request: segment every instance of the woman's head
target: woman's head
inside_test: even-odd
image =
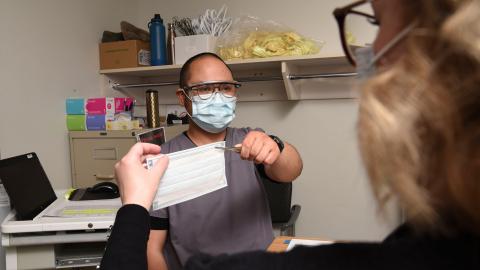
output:
[[[373,50],[378,51],[408,25],[413,24],[413,28],[399,44],[388,51],[378,63],[381,72],[364,84],[361,96],[358,130],[361,150],[377,198],[382,202],[392,196],[396,197],[407,212],[409,220],[420,228],[432,231],[453,231],[457,229],[465,229],[480,233],[480,0],[372,0],[372,6],[381,26]]]

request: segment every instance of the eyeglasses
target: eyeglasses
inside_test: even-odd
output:
[[[339,28],[342,47],[348,60],[352,65],[356,66],[355,51],[358,48],[366,46],[370,46],[374,39],[378,30],[379,23],[374,15],[370,5],[363,6],[364,4],[372,2],[372,0],[360,0],[362,1],[357,1],[344,7],[338,8],[334,10],[333,14],[336,19]]]
[[[232,98],[237,96],[237,89],[241,87],[241,83],[234,81],[209,81],[205,82],[198,83],[190,86],[183,87],[184,92],[188,95],[189,98],[192,98],[196,96],[203,100],[206,100],[212,97],[215,92],[219,92],[224,96],[228,98]]]

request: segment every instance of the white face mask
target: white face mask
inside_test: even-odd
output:
[[[214,143],[168,154],[169,160],[169,165],[162,178],[152,205],[153,211],[190,200],[222,188],[227,186],[225,170],[225,157],[224,150],[215,147],[225,147],[225,141]],[[156,163],[159,158],[155,157],[146,160],[148,170]]]
[[[376,74],[376,62],[403,39],[415,26],[415,23],[412,23],[400,32],[389,42],[375,55],[374,51],[372,46],[361,48],[356,49],[355,53],[357,65],[356,64],[357,77],[362,80],[366,80]]]

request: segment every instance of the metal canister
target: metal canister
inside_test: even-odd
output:
[[[146,97],[147,119],[147,123],[148,127],[153,128],[160,127],[159,110],[158,91],[154,90],[147,90],[146,93]]]

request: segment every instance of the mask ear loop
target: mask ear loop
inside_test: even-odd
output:
[[[189,101],[190,100],[192,103],[193,101],[186,92],[184,88],[180,88],[182,89],[182,91]]]
[[[369,64],[369,66],[371,66],[375,63],[388,51],[395,46],[399,42],[415,27],[417,23],[413,22],[406,27],[401,31],[386,45],[375,55]]]
[[[193,103],[193,101],[186,92],[184,88],[182,88],[182,91],[185,97],[189,100],[190,100],[191,103]],[[185,110],[188,116],[192,119],[192,115],[187,111],[189,110]]]

